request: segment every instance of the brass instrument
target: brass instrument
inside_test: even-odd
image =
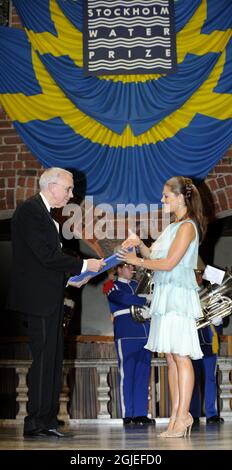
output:
[[[200,300],[202,308],[202,317],[196,321],[197,329],[205,327],[212,323],[213,320],[217,318],[223,318],[230,315],[232,312],[232,271],[226,270],[223,281],[221,285],[214,284],[214,285],[209,284],[207,287],[201,287],[199,293]],[[153,276],[152,272],[144,268],[140,268],[138,271],[140,277],[139,278],[136,294],[152,294],[154,289]],[[147,320],[147,307],[142,307],[133,305],[130,309],[132,317],[136,322],[143,322]]]
[[[138,286],[137,287],[136,291],[136,295],[141,294],[152,294],[154,285],[153,282],[153,273],[150,271],[144,268],[139,268],[137,272],[139,276]],[[143,307],[134,305],[130,307],[131,314],[133,319],[136,321],[141,323],[147,320],[150,316],[148,318],[148,307]]]
[[[226,270],[223,281],[221,285],[214,284],[214,285],[209,284],[207,287],[202,287],[199,292],[199,295],[202,307],[202,312],[203,316],[196,321],[197,329],[205,327],[212,323],[212,320],[218,318],[223,318],[230,315],[232,312],[232,271]]]

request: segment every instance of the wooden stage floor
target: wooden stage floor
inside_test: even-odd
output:
[[[232,421],[228,421],[220,425],[206,425],[204,419],[201,423],[199,427],[193,427],[191,437],[183,438],[176,438],[162,439],[157,435],[166,428],[166,422],[158,419],[156,425],[135,425],[123,426],[121,420],[114,420],[108,424],[102,423],[97,424],[95,420],[85,422],[71,421],[69,426],[63,429],[72,432],[72,437],[64,439],[51,438],[43,439],[24,439],[22,425],[6,425],[0,424],[0,451],[7,450],[71,450],[75,451],[102,450],[126,450],[130,451],[143,450],[184,450],[188,451],[203,450],[232,450]]]

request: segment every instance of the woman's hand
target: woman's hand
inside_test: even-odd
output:
[[[134,248],[132,252],[128,252],[127,250],[122,248],[123,249],[120,249],[118,258],[124,262],[128,264],[137,265],[139,265],[139,259],[136,255],[135,249]]]
[[[129,229],[129,236],[122,244],[122,248],[125,249],[126,249],[138,246],[142,243],[139,237]]]

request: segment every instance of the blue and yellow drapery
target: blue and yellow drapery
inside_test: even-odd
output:
[[[0,27],[0,101],[13,122],[18,132],[32,152],[45,167],[56,166],[77,168],[86,174],[87,182],[87,194],[93,195],[95,202],[148,204],[159,202],[163,183],[167,178],[176,174],[184,174],[200,179],[205,178],[210,170],[223,155],[232,142],[232,2],[228,0],[180,0],[175,2],[177,43],[178,72],[169,76],[149,75],[139,75],[96,77],[83,77],[82,34],[82,0],[75,1],[71,0],[13,0],[26,31]]]

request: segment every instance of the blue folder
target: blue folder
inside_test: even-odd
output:
[[[123,262],[119,257],[118,259],[119,254],[117,252],[109,257],[104,259],[104,261],[106,264],[100,271],[96,272],[88,271],[88,270],[78,275],[73,276],[68,279],[67,285],[72,282],[79,282],[89,276],[94,277],[102,273]]]

